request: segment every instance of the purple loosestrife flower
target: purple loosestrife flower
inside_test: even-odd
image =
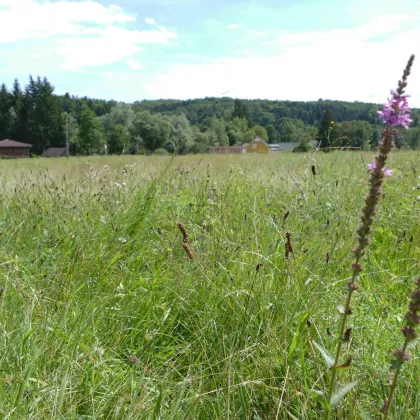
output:
[[[374,171],[372,170],[376,170],[376,162],[372,162],[374,163],[371,163],[367,165],[369,170]]]
[[[374,162],[368,165],[370,171],[369,182],[369,190],[365,200],[365,205],[362,210],[360,225],[357,231],[357,246],[351,250],[355,257],[352,267],[352,273],[351,278],[347,285],[347,295],[343,311],[337,338],[336,351],[327,396],[327,402],[331,403],[332,398],[335,388],[337,372],[344,342],[348,341],[346,326],[348,317],[352,314],[350,305],[353,293],[358,290],[357,282],[363,269],[361,260],[369,243],[369,237],[372,231],[373,218],[377,213],[377,207],[382,191],[382,186],[385,175],[392,175],[392,170],[384,168],[389,154],[394,146],[394,139],[398,133],[394,127],[399,125],[408,126],[409,120],[409,108],[404,94],[410,72],[414,59],[414,54],[409,60],[404,71],[402,79],[398,83],[398,87],[393,96],[384,107],[384,110],[379,113],[386,125],[383,131],[376,158]],[[410,313],[406,317],[408,328],[417,322],[417,314]],[[331,406],[326,406],[324,420],[329,420],[331,412]],[[396,354],[404,360],[406,356],[406,347]],[[411,329],[404,332],[410,337],[414,335]],[[383,410],[385,414],[389,408],[388,402]],[[389,401],[393,398],[391,394]]]
[[[382,169],[384,175],[387,176],[392,176],[393,174],[393,170],[385,168]],[[375,171],[377,168],[376,162],[373,162],[367,165],[369,170],[371,171]]]
[[[382,111],[378,111],[379,116],[385,124],[392,126],[392,127],[401,126],[407,129],[409,125],[412,121],[410,117],[410,113],[411,109],[408,104],[407,97],[409,96],[399,94],[391,89],[391,98],[389,98],[387,103],[384,106]]]

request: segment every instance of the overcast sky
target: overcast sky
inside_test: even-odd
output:
[[[419,55],[408,85],[412,105],[420,108],[420,0],[414,0],[195,0],[50,0],[0,0],[0,80],[10,87],[15,77],[25,86],[29,74],[47,76],[60,94],[67,92],[78,95],[127,101],[162,98],[192,98],[222,95],[241,98],[260,98],[286,100],[303,100],[332,99],[383,103],[399,78],[410,53]]]

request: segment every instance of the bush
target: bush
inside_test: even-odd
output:
[[[155,155],[164,156],[169,155],[168,151],[166,149],[162,148],[158,148],[152,153]]]

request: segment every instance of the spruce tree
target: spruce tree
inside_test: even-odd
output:
[[[0,140],[4,139],[10,136],[10,131],[12,123],[10,119],[9,111],[11,107],[11,96],[8,91],[4,83],[0,86]]]

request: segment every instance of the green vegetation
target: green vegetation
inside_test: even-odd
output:
[[[327,389],[328,373],[317,344],[333,353],[339,314],[335,305],[341,301],[349,273],[356,230],[367,187],[367,165],[374,156],[369,153],[283,154],[230,156],[150,157],[132,156],[0,161],[0,286],[3,290],[0,305],[0,418],[130,419],[169,418],[223,419],[229,418],[280,419],[318,419],[323,412],[318,393]],[[340,372],[338,385],[360,381],[346,397],[336,413],[338,418],[375,419],[387,393],[385,384],[392,350],[402,342],[400,332],[413,278],[419,276],[420,152],[393,152],[387,165],[395,174],[386,180],[360,282],[361,290],[354,294],[351,349],[344,348],[343,360],[352,355],[352,366]],[[417,341],[410,350],[412,361],[404,365],[391,412],[394,419],[417,419],[420,411],[420,370]],[[185,225],[194,259],[187,258],[177,223]],[[111,131],[116,149],[124,140],[124,122],[116,118],[120,127]],[[294,254],[289,260],[285,258],[285,234],[290,231]],[[176,121],[177,131],[184,132],[183,121]]]
[[[53,85],[46,79],[30,77],[28,85],[22,90],[17,80],[10,92],[4,84],[0,88],[0,140],[7,138],[32,144],[32,152],[39,155],[49,146],[65,146],[66,118],[68,122],[70,150],[73,155],[103,154],[106,143],[110,154],[149,154],[164,148],[168,153],[186,154],[207,152],[211,146],[244,144],[254,136],[259,136],[270,143],[287,142],[298,143],[300,152],[306,150],[309,142],[317,139],[322,147],[351,146],[369,150],[376,147],[382,128],[377,113],[379,106],[375,104],[322,100],[311,102],[256,100],[242,100],[227,98],[211,98],[188,100],[166,100],[142,101],[129,104],[71,96],[67,94],[60,96],[55,95]],[[397,140],[397,147],[416,149],[420,144],[420,109],[412,110],[413,127]],[[329,130],[333,120],[335,129]]]

